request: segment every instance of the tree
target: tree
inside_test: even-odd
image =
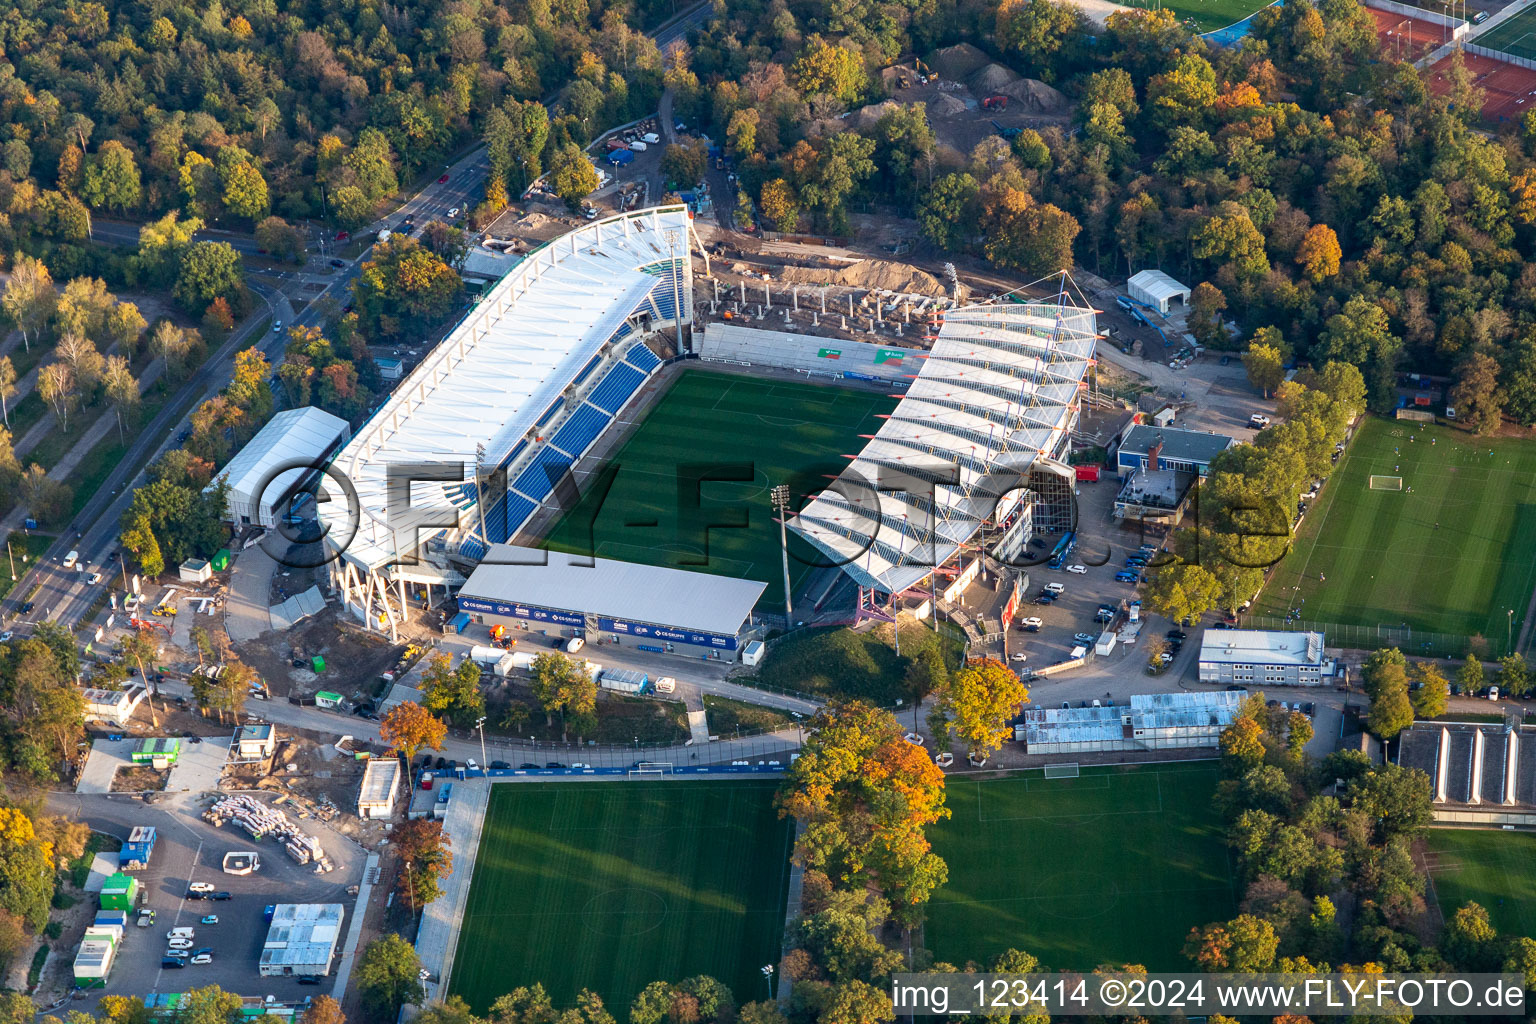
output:
[[[1054,205],[1037,203],[1027,192],[1005,186],[984,200],[983,224],[986,229],[983,251],[989,260],[1000,266],[1019,270],[1031,276],[1042,276],[1068,269],[1072,264],[1072,245],[1081,227],[1072,216]]]
[[[357,963],[357,980],[362,1001],[375,1019],[394,1019],[403,1005],[421,1003],[424,994],[419,978],[421,963],[412,945],[397,934],[390,933],[368,944]]]
[[[1367,717],[1367,726],[1372,733],[1385,740],[1393,739],[1413,722],[1413,709],[1409,697],[1405,657],[1395,648],[1375,651],[1362,667],[1362,684],[1370,699],[1370,707]]]
[[[1220,583],[1212,573],[1201,565],[1180,561],[1158,568],[1148,580],[1145,596],[1150,606],[1174,622],[1197,619],[1216,606],[1221,592]]]
[[[1253,224],[1248,212],[1232,203],[1222,203],[1217,214],[1207,219],[1195,232],[1192,239],[1192,250],[1195,256],[1218,266],[1227,266],[1239,281],[1254,281],[1268,273],[1270,269],[1263,236]]]
[[[918,211],[919,224],[924,236],[943,249],[956,250],[973,230],[979,215],[980,187],[975,178],[965,173],[951,173],[937,180],[922,199]]]
[[[260,221],[255,228],[255,235],[258,245],[276,259],[301,258],[305,250],[303,235],[285,220],[276,216],[268,216]]]
[[[1337,361],[1359,366],[1367,379],[1372,407],[1384,409],[1392,404],[1393,371],[1402,345],[1401,339],[1392,334],[1386,313],[1376,304],[1357,294],[1346,302],[1341,312],[1329,318],[1312,354],[1314,360]]]
[[[106,208],[121,212],[137,205],[141,195],[141,181],[137,165],[132,153],[118,140],[109,140],[103,143],[95,156],[87,161],[81,195],[91,207],[99,209]]]
[[[764,183],[759,194],[759,208],[762,214],[776,230],[783,232],[793,232],[797,226],[800,212],[799,198],[793,187],[783,178],[774,178]]]
[[[831,45],[819,41],[806,49],[791,67],[791,75],[797,87],[804,96],[827,95],[849,105],[857,103],[864,90],[867,80],[862,54],[851,46]]]
[[[1297,251],[1295,261],[1309,279],[1315,283],[1320,283],[1327,278],[1338,275],[1342,253],[1335,231],[1323,224],[1315,224],[1308,230]]]
[[[300,1024],[346,1024],[346,1018],[338,1001],[330,995],[321,995],[312,1000],[299,1019]]]
[[[117,420],[121,442],[123,438],[123,414],[136,408],[140,399],[139,384],[130,371],[127,359],[119,355],[108,356],[102,375],[105,395],[114,408]]]
[[[552,190],[574,211],[579,208],[581,200],[597,189],[600,183],[595,167],[576,144],[571,143],[562,147],[551,160],[549,177]]]
[[[1221,290],[1207,281],[1197,285],[1192,292],[1189,303],[1190,311],[1188,322],[1192,333],[1200,344],[1209,347],[1226,348],[1229,338],[1228,331],[1224,323],[1223,313],[1228,305],[1227,298]]]
[[[50,320],[56,307],[58,298],[48,268],[38,260],[28,256],[21,256],[14,265],[0,301],[6,313],[21,332],[25,348],[30,352],[30,341]]]
[[[1017,54],[1028,67],[1034,76],[1048,82],[1056,80],[1063,64],[1080,56],[1088,40],[1090,25],[1080,9],[1069,3],[1052,0],[1006,0],[997,7],[996,26],[996,40],[998,45]]]
[[[703,180],[707,168],[708,146],[701,140],[694,140],[684,145],[668,145],[662,155],[660,167],[665,179],[686,187]]]
[[[1517,651],[1509,654],[1500,659],[1499,683],[1501,694],[1519,698],[1527,696],[1531,688],[1529,668],[1523,654]]]
[[[40,366],[37,377],[37,389],[41,398],[53,408],[62,429],[68,431],[68,413],[79,399],[79,389],[74,373],[66,362],[56,362]]]
[[[183,257],[172,294],[190,312],[199,317],[214,299],[222,297],[238,308],[243,282],[239,253],[226,242],[203,241],[194,243]]]
[[[563,737],[567,734],[567,724],[570,717],[592,715],[595,710],[597,686],[583,664],[553,653],[545,653],[536,657],[530,669],[532,691],[541,709],[545,711],[547,724],[553,724],[553,715],[558,712],[561,717]]]
[[[467,659],[456,669],[452,668],[452,655],[442,654],[433,658],[424,674],[421,688],[423,693],[423,706],[434,714],[448,718],[462,726],[483,715],[485,708],[484,698],[478,687],[482,670],[473,660]]]
[[[1399,836],[1411,839],[1424,831],[1433,820],[1432,793],[1429,777],[1422,771],[1387,762],[1360,776],[1348,785],[1347,793],[1354,806],[1373,822],[1381,841]]]
[[[451,871],[452,860],[449,838],[440,821],[423,818],[407,821],[395,827],[391,834],[391,839],[404,868],[396,878],[396,893],[407,902],[413,913],[442,896],[439,881]]]
[[[1253,716],[1245,714],[1235,719],[1221,734],[1219,743],[1224,769],[1229,776],[1237,778],[1260,766],[1264,761],[1263,728]]]
[[[1456,683],[1463,694],[1472,695],[1480,691],[1484,685],[1484,669],[1481,660],[1473,654],[1469,653],[1461,667],[1457,670]]]
[[[380,735],[382,740],[389,745],[391,752],[403,753],[408,761],[414,758],[415,754],[424,747],[441,751],[447,726],[415,702],[403,702],[390,710],[380,722]]]
[[[1448,403],[1456,409],[1456,418],[1480,437],[1493,436],[1501,426],[1504,395],[1498,384],[1498,365],[1493,358],[1480,352],[1474,352],[1467,356],[1458,368],[1457,381],[1448,392]]]
[[[1486,909],[1476,902],[1469,902],[1458,909],[1445,924],[1440,943],[1441,950],[1454,967],[1463,971],[1478,972],[1495,970],[1503,960],[1496,930],[1492,924]]]
[[[1242,361],[1247,373],[1250,384],[1262,391],[1266,398],[1283,382],[1285,373],[1281,351],[1272,346],[1255,342],[1242,356]]]
[[[1449,682],[1436,664],[1427,661],[1414,664],[1412,673],[1415,685],[1410,692],[1410,701],[1417,717],[1423,719],[1435,718],[1444,712],[1448,704],[1449,692]]]
[[[387,335],[399,333],[405,325],[417,321],[436,322],[456,306],[464,285],[459,274],[440,257],[422,246],[419,241],[402,233],[373,246],[371,258],[363,263],[359,280],[354,286],[359,314],[372,333]]]
[[[17,374],[12,361],[9,356],[0,356],[0,419],[9,427],[8,400],[17,393]]]
[[[939,708],[950,720],[947,732],[963,741],[971,757],[982,761],[997,751],[1012,736],[1009,721],[1028,698],[1028,692],[1018,675],[1001,662],[988,659],[976,664],[969,664],[950,674],[935,689]]]
[[[1279,945],[1279,936],[1269,921],[1251,914],[1243,914],[1226,923],[1209,925],[1202,929],[1192,930],[1185,946],[1185,954],[1206,972],[1260,973],[1268,970],[1273,964]]]

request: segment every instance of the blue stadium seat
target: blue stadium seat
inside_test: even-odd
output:
[[[579,457],[595,440],[612,420],[610,416],[590,406],[584,405],[574,412],[555,434],[550,443],[564,452],[574,457]]]
[[[642,343],[637,343],[631,347],[625,358],[626,362],[637,367],[648,375],[661,365],[661,359]]]
[[[459,555],[463,558],[470,561],[478,561],[486,554],[487,548],[479,539],[470,537],[462,541],[459,546]]]
[[[592,373],[602,360],[602,355],[592,356],[592,358],[572,380],[572,385],[579,385]]]
[[[643,383],[646,376],[633,367],[621,363],[613,367],[587,398],[588,402],[611,415],[615,414]]]
[[[507,538],[507,496],[504,492],[486,511],[484,527],[487,538],[493,542],[504,542]]]
[[[529,443],[527,439],[525,438],[519,440],[509,453],[501,462],[499,468],[505,468],[513,463],[522,453],[527,447]]]
[[[656,307],[659,320],[670,321],[674,319],[676,314],[676,304],[670,288],[658,288],[652,295],[652,300]]]
[[[537,502],[542,502],[553,489],[554,483],[558,481],[573,461],[571,457],[549,446],[545,446],[513,484],[514,489]]]
[[[537,508],[537,504],[518,495],[508,493],[506,504],[506,539],[510,539],[523,524],[530,518]]]

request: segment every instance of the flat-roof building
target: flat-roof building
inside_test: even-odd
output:
[[[110,690],[95,688],[83,688],[81,692],[85,704],[84,723],[102,722],[120,726],[126,725],[146,694],[145,687],[136,684],[127,686],[120,690]]]
[[[1026,710],[1015,726],[1015,739],[1024,743],[1029,754],[1075,753],[1215,747],[1223,730],[1233,721],[1246,693],[1235,691],[1212,692],[1185,692],[1133,695],[1127,704],[1113,706]]]
[[[393,808],[398,793],[401,767],[399,759],[394,757],[372,758],[366,766],[361,783],[358,801],[358,813],[361,818],[388,818],[393,816]]]
[[[211,487],[222,479],[229,484],[226,520],[235,524],[273,527],[286,512],[282,505],[320,467],[324,465],[347,437],[349,430],[348,422],[313,406],[280,411],[248,442],[215,479]]]
[[[1536,823],[1536,728],[1522,727],[1510,722],[1503,724],[1442,723],[1418,722],[1401,734],[1397,746],[1397,763],[1418,769],[1429,775],[1435,820],[1466,825],[1530,826]]]
[[[322,904],[276,904],[259,962],[259,973],[263,976],[321,976],[329,973],[341,931],[344,907],[341,903]]]
[[[1215,457],[1235,445],[1235,438],[1222,434],[1166,426],[1132,424],[1114,445],[1116,465],[1121,474],[1134,470],[1175,472],[1204,477]]]
[[[556,635],[569,628],[576,635],[606,637],[661,652],[679,647],[716,652],[716,657],[733,657],[740,644],[738,639],[766,585],[759,582],[676,569],[504,544],[493,545],[458,594],[458,606],[482,623],[516,628],[555,627]]]
[[[234,752],[238,758],[246,760],[263,760],[275,753],[276,735],[272,725],[263,723],[240,726],[235,735]]]
[[[1319,685],[1334,674],[1335,661],[1325,656],[1323,632],[1300,632],[1208,629],[1203,633],[1199,662],[1200,682],[1212,683],[1273,685]]]

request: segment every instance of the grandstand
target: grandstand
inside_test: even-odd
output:
[[[500,280],[397,389],[338,455],[333,467],[355,487],[356,499],[320,501],[320,518],[340,556],[330,564],[344,604],[370,626],[395,634],[407,584],[456,586],[491,545],[507,541],[552,494],[663,361],[646,343],[656,330],[690,324],[693,316],[691,241],[696,241],[686,207],[675,205],[641,210],[588,223],[538,249]]]
[[[1067,295],[1065,276],[1058,294],[1047,300],[962,307],[946,312],[934,344],[895,411],[833,484],[805,506],[789,525],[859,584],[861,613],[882,614],[871,607],[880,595],[894,595],[914,587],[951,560],[989,523],[1011,522],[998,548],[1018,551],[1033,530],[1056,531],[1070,528],[1073,472],[1063,461],[1077,415],[1079,392],[1092,359],[1096,332],[1096,311]]]

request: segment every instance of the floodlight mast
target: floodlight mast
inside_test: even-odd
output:
[[[789,628],[792,615],[791,592],[787,545],[786,519],[790,498],[788,485],[780,484],[774,486],[770,493],[771,502],[778,513],[781,537],[781,548],[786,622],[784,627]]]

